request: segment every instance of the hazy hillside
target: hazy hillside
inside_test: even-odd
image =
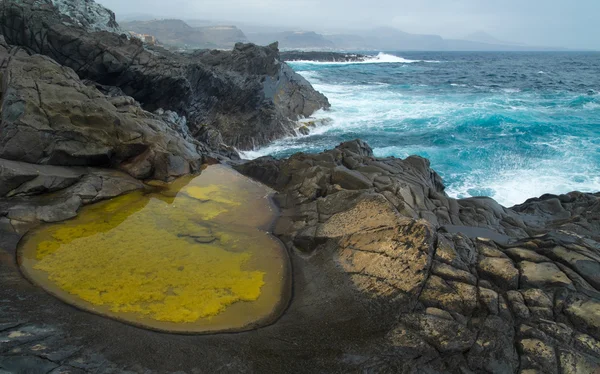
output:
[[[477,31],[468,35],[462,39],[464,40],[485,43],[490,44],[513,45],[521,45],[518,43],[510,42],[501,40],[485,32],[481,31]]]
[[[356,31],[342,34],[321,34],[314,32],[277,32],[247,33],[249,40],[257,44],[266,45],[274,41],[279,41],[281,49],[326,50],[367,50],[382,51],[405,50],[430,51],[495,51],[556,50],[556,48],[535,47],[516,44],[502,41],[482,32],[471,35],[474,40],[454,39],[445,39],[438,35],[411,34],[391,27],[382,27],[373,29]]]
[[[442,37],[437,35],[423,35],[407,33],[393,28],[384,27],[374,29],[365,31],[362,35],[365,39],[365,45],[361,46],[368,49],[373,48],[383,50],[437,50],[444,49],[444,41]]]
[[[234,26],[222,26],[218,25],[199,27],[192,27],[183,21],[174,19],[155,20],[146,21],[141,21],[121,22],[121,27],[126,30],[135,32],[141,34],[147,34],[155,36],[160,43],[179,47],[196,48],[232,48],[236,42],[246,42],[247,38],[241,30]]]
[[[278,40],[280,48],[285,49],[293,49],[297,48],[312,49],[333,49],[337,47],[334,42],[333,42],[322,35],[315,32],[293,31],[288,32],[276,33],[248,33],[249,40],[254,43],[263,45],[267,45]]]
[[[281,49],[286,50],[298,49],[303,50],[347,50],[382,51],[405,50],[428,51],[533,51],[560,50],[560,48],[534,47],[500,40],[484,32],[476,32],[467,36],[463,39],[446,39],[438,35],[413,34],[389,27],[382,27],[364,30],[357,30],[340,33],[330,33],[324,34],[313,31],[286,31],[277,27],[248,24],[240,24],[236,26],[222,26],[226,22],[201,19],[179,20],[172,19],[160,20],[152,20],[121,22],[123,29],[139,33],[155,35],[161,43],[185,48],[232,48],[236,42],[251,42],[261,45],[267,45],[278,40]]]

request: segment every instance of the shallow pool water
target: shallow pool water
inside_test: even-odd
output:
[[[75,219],[56,224],[43,225],[28,235],[19,247],[21,269],[28,278],[59,298],[77,307],[131,323],[158,330],[196,333],[247,329],[272,321],[286,305],[289,294],[289,260],[282,244],[265,231],[277,215],[268,197],[272,191],[224,166],[210,166],[199,176],[181,178],[170,184],[153,183],[149,191],[136,192],[85,207]]]

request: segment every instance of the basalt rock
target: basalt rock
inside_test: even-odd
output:
[[[187,118],[191,133],[197,133],[205,126],[210,126],[221,132],[224,140],[228,145],[246,149],[265,144],[274,139],[295,135],[295,120],[308,116],[318,109],[330,106],[327,99],[313,89],[309,83],[280,60],[277,45],[262,47],[251,44],[237,44],[232,51],[207,51],[190,54],[171,53],[161,48],[147,51],[140,41],[107,31],[91,32],[61,12],[48,0],[5,0],[0,3],[0,30],[9,44],[26,47],[34,52],[48,56],[64,66],[70,67],[81,77],[105,86],[114,86],[141,103],[145,110],[152,112],[160,108],[173,111]]]
[[[109,97],[82,82],[72,69],[61,66],[46,56],[32,55],[17,47],[10,47],[0,41],[0,65],[4,67],[2,85],[0,136],[0,159],[4,159],[44,165],[112,167],[122,169],[138,179],[152,178],[165,180],[199,170],[204,155],[209,153],[208,148],[190,135],[186,127],[164,112],[160,115],[146,112],[130,97],[125,96]]]
[[[75,217],[81,206],[120,195],[132,191],[145,188],[143,183],[122,172],[113,170],[84,167],[63,167],[31,164],[0,159],[0,249],[10,252],[15,251],[17,244],[22,236],[31,228],[41,223],[58,222]]]
[[[110,10],[97,3],[92,0],[81,0],[77,1],[69,0],[51,0],[52,3],[61,13],[66,15],[78,25],[83,27],[90,31],[107,31],[119,33],[124,33],[116,21],[115,14]]]
[[[596,276],[600,268],[599,218],[600,194],[573,193],[560,196],[546,195],[509,209],[488,198],[452,199],[445,194],[441,178],[430,168],[427,160],[417,157],[403,159],[374,157],[369,146],[360,141],[354,141],[317,155],[297,154],[284,161],[266,157],[237,166],[237,170],[279,190],[276,199],[283,211],[274,232],[306,266],[325,254],[339,266],[338,272],[349,277],[354,288],[380,305],[371,312],[389,332],[381,337],[379,350],[370,351],[369,360],[355,364],[352,370],[381,372],[522,373],[526,372],[563,373],[597,373],[600,368],[599,311],[600,289]]]

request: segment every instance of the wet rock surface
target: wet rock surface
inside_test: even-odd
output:
[[[374,157],[368,145],[360,141],[354,141],[317,155],[297,154],[284,161],[266,157],[238,166],[238,170],[279,190],[276,199],[284,211],[274,231],[292,251],[309,263],[333,247],[339,255],[335,260],[352,281],[352,286],[363,294],[360,298],[381,303],[370,314],[386,309],[378,318],[389,323],[381,339],[382,348],[366,362],[356,364],[353,370],[412,372],[567,373],[597,373],[600,369],[598,321],[600,296],[597,280],[600,250],[599,241],[600,194],[572,193],[560,196],[544,196],[509,209],[488,198],[454,199],[446,197],[441,179],[429,166],[428,161],[419,157],[378,159]]]
[[[82,79],[88,79],[102,85],[117,87],[143,105],[144,109],[153,112],[160,108],[173,111],[187,118],[189,127],[193,134],[200,132],[205,125],[220,131],[226,144],[243,149],[250,149],[281,137],[294,135],[295,120],[308,116],[318,109],[330,107],[327,98],[313,89],[307,81],[279,60],[279,52],[276,44],[267,47],[238,43],[232,51],[202,51],[191,54],[172,53],[160,48],[148,50],[138,41],[119,34],[105,31],[93,32],[57,10],[49,0],[5,0],[0,3],[0,30],[8,44],[26,47],[34,52],[48,56],[61,65],[72,68]]]
[[[46,56],[28,54],[24,49],[8,46],[0,36],[0,66],[4,66],[2,86],[0,136],[0,159],[4,159],[44,165],[116,167],[139,179],[151,178],[167,179],[197,171],[204,158],[211,153],[207,146],[193,138],[184,123],[164,112],[157,114],[144,111],[133,98],[125,96],[110,97],[83,83],[72,69],[61,66]]]
[[[81,206],[121,195],[125,193],[144,188],[144,184],[128,175],[118,171],[106,169],[78,167],[72,168],[38,165],[4,160],[0,160],[0,186],[9,186],[8,192],[0,194],[0,249],[12,253],[16,248],[17,244],[25,233],[40,223],[58,222],[75,217]]]

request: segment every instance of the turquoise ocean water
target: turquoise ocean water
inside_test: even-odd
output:
[[[429,158],[433,167],[443,178],[449,195],[454,197],[491,196],[507,207],[544,193],[564,193],[575,190],[590,192],[600,191],[600,53],[500,53],[404,52],[400,53],[382,53],[362,63],[335,63],[291,62],[291,66],[328,97],[332,105],[331,110],[318,112],[315,117],[332,119],[329,123],[316,128],[310,135],[280,140],[266,147],[244,154],[251,158],[267,155],[282,157],[298,152],[319,152],[351,139],[360,138],[369,143],[377,156],[405,157],[414,153]]]

